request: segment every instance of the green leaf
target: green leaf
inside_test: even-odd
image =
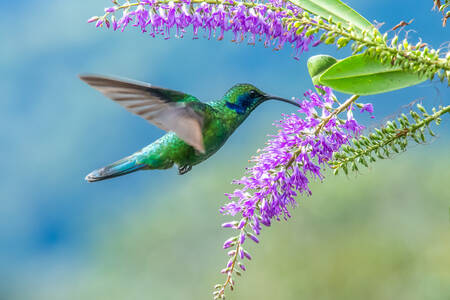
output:
[[[350,56],[333,65],[320,75],[319,82],[322,85],[328,86],[336,90],[344,93],[362,95],[370,95],[382,93],[399,89],[415,85],[426,80],[426,77],[421,77],[417,74],[409,71],[404,71],[399,67],[395,67],[383,64],[377,59],[363,54]]]
[[[287,0],[295,5],[300,7],[314,14],[322,17],[327,19],[331,16],[334,23],[351,24],[357,29],[361,31],[366,30],[370,33],[373,29],[373,25],[367,20],[350,7],[338,0]]]
[[[314,85],[319,85],[319,79],[320,75],[334,64],[337,63],[337,59],[331,56],[327,55],[315,55],[317,56],[313,56],[308,59],[307,64],[308,70],[311,77]]]

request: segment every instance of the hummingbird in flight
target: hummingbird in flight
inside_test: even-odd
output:
[[[193,166],[202,162],[219,150],[230,136],[258,105],[270,99],[282,101],[299,106],[295,101],[266,94],[251,84],[238,84],[229,89],[221,99],[207,103],[200,102],[196,97],[181,92],[154,86],[147,83],[111,77],[95,75],[80,75],[79,78],[128,110],[167,132],[165,135],[139,151],[112,164],[96,170],[87,175],[85,179],[90,182],[94,182],[127,174],[140,170],[167,169],[177,165],[179,175],[185,174],[190,171]]]

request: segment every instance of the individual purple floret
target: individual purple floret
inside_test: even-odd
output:
[[[360,112],[368,111],[367,112],[371,114],[375,111],[374,110],[373,105],[370,103],[366,103],[368,104],[364,104],[361,109]]]
[[[232,0],[222,1],[207,1],[189,0],[165,1],[144,0],[137,3],[127,3],[106,8],[104,17],[95,17],[97,27],[105,25],[109,28],[111,23],[113,30],[123,30],[130,24],[140,28],[142,32],[146,32],[153,37],[162,36],[168,40],[175,30],[175,37],[182,38],[188,27],[192,26],[194,40],[198,38],[200,28],[207,38],[215,37],[219,40],[223,40],[225,32],[230,32],[234,35],[232,41],[240,43],[245,40],[250,44],[255,44],[257,40],[263,42],[266,47],[272,47],[276,50],[280,49],[287,43],[292,45],[295,50],[295,58],[308,49],[310,44],[314,42],[314,36],[305,37],[304,32],[297,34],[297,29],[293,27],[288,29],[281,21],[290,14],[296,16],[302,13],[301,8],[291,5],[288,1],[276,0],[269,0],[265,2],[236,2]],[[123,12],[119,18],[113,14]],[[92,17],[88,22],[94,22]]]

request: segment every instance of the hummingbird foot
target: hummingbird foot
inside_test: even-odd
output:
[[[182,175],[187,173],[188,172],[192,169],[192,166],[190,165],[186,165],[182,166],[179,166],[178,169],[178,175]]]

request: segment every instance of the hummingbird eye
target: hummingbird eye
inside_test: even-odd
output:
[[[251,90],[249,93],[250,97],[255,98],[259,95],[258,94],[255,90]]]

